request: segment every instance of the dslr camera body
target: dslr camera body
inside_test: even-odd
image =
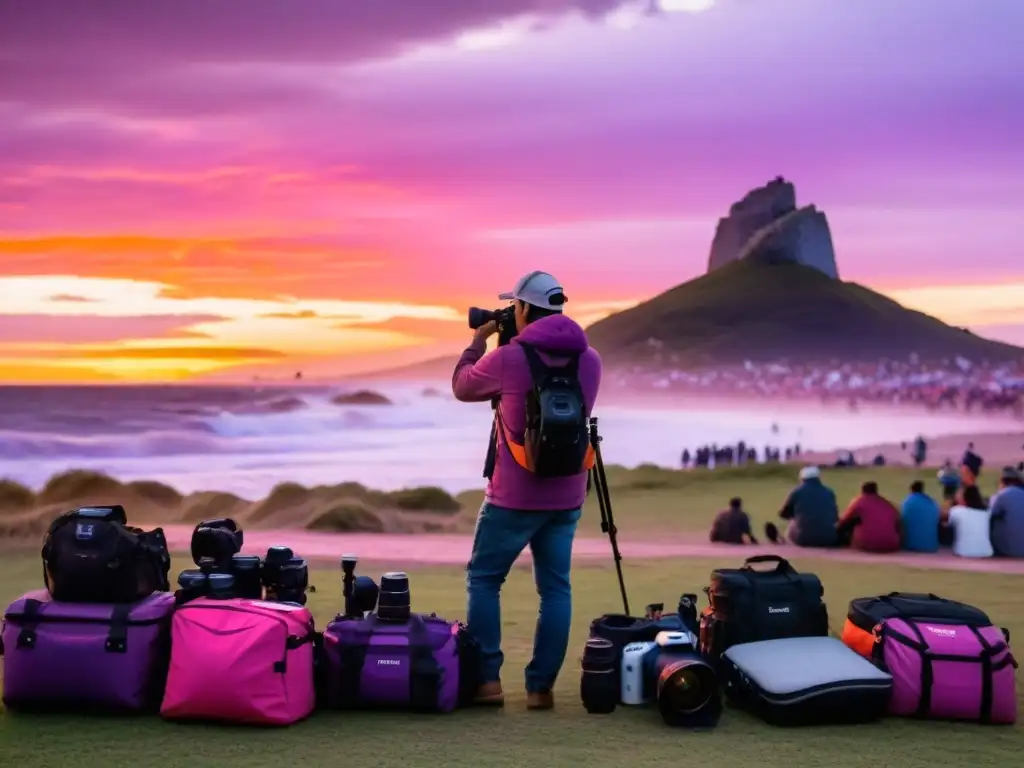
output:
[[[690,727],[710,727],[716,725],[721,713],[721,703],[717,676],[711,666],[703,659],[698,650],[699,640],[690,631],[660,631],[654,641],[630,643],[623,649],[620,678],[620,701],[626,705],[643,705],[655,702],[663,719],[668,725]]]
[[[470,329],[476,330],[492,320],[496,323],[497,329],[498,345],[503,346],[508,344],[517,334],[515,319],[515,305],[510,305],[504,308],[495,310],[488,310],[476,307],[470,307],[468,311],[468,325]]]

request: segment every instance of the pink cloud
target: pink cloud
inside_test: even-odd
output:
[[[193,337],[198,336],[195,332],[186,330],[189,326],[205,322],[215,322],[225,319],[214,315],[162,315],[131,317],[109,317],[89,315],[56,315],[32,314],[28,315],[0,315],[0,344],[111,344],[134,339],[166,337],[170,338]],[[0,350],[0,357],[10,354]]]

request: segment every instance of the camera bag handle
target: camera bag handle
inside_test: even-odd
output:
[[[745,561],[742,570],[751,571],[758,571],[751,566],[756,564],[767,563],[776,563],[775,573],[782,573],[793,574],[797,573],[796,569],[791,565],[789,561],[780,556],[771,554],[748,557]]]
[[[896,591],[888,593],[887,595],[881,596],[878,599],[882,601],[891,603],[893,599],[928,600],[946,602],[955,602],[944,598],[940,597],[932,593],[905,593]]]

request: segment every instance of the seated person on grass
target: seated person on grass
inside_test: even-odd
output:
[[[902,519],[903,547],[909,551],[934,553],[938,551],[939,545],[938,533],[940,521],[940,509],[936,501],[924,492],[924,484],[920,481],[914,481],[910,487],[910,495],[903,501],[901,515]]]
[[[953,546],[955,537],[953,528],[950,522],[950,512],[954,507],[961,506],[973,509],[986,508],[977,485],[977,481],[981,471],[982,461],[970,448],[964,454],[959,468],[958,485],[953,493],[944,492],[939,529],[938,533],[940,546]]]
[[[991,514],[976,485],[965,485],[959,492],[955,505],[942,511],[942,521],[944,525],[940,529],[940,540],[949,537],[955,555],[968,558],[988,558],[994,555],[991,539]]]
[[[990,500],[991,522],[990,539],[995,552],[998,556],[1019,558],[1024,557],[1024,477],[1015,467],[1009,466],[1003,468],[1000,480],[1000,491]]]
[[[821,482],[819,467],[809,466],[802,469],[799,476],[801,482],[788,496],[779,514],[780,519],[790,521],[785,538],[798,547],[837,547],[836,525],[839,515],[835,492]],[[765,528],[767,537],[774,543],[780,543],[783,539],[773,524],[769,523]]]
[[[712,525],[709,538],[712,543],[723,543],[740,545],[749,543],[754,545],[759,544],[752,533],[749,516],[742,508],[742,501],[739,497],[730,499],[728,508],[717,513]]]
[[[882,553],[897,552],[901,546],[901,523],[900,514],[893,504],[879,494],[877,482],[870,481],[863,483],[860,495],[853,499],[836,525],[838,539],[840,545],[867,552]]]

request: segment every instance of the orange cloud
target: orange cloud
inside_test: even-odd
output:
[[[242,237],[234,238],[173,238],[122,234],[106,236],[61,236],[0,240],[0,255],[5,275],[73,274],[85,277],[144,280],[168,284],[164,296],[182,299],[215,296],[226,298],[272,298],[284,295],[332,295],[337,285],[350,296],[364,296],[380,285],[380,270],[393,260],[385,251],[367,246],[347,245],[342,241],[289,238]]]
[[[316,312],[311,310],[304,310],[293,312],[278,312],[263,314],[258,317],[265,319],[293,319],[297,320],[308,319],[314,319],[321,316]]]
[[[0,359],[0,381],[10,385],[15,384],[109,383],[123,381],[121,376],[85,367],[16,362],[8,362]]]
[[[71,359],[99,359],[201,361],[246,361],[280,359],[288,356],[280,351],[270,349],[197,346],[193,347],[118,347],[75,349],[65,353]]]
[[[460,341],[468,341],[472,335],[465,320],[442,321],[404,317],[395,317],[379,322],[343,323],[335,326],[340,329],[359,329],[375,331],[386,331],[401,334],[416,339],[429,340],[435,342]]]

